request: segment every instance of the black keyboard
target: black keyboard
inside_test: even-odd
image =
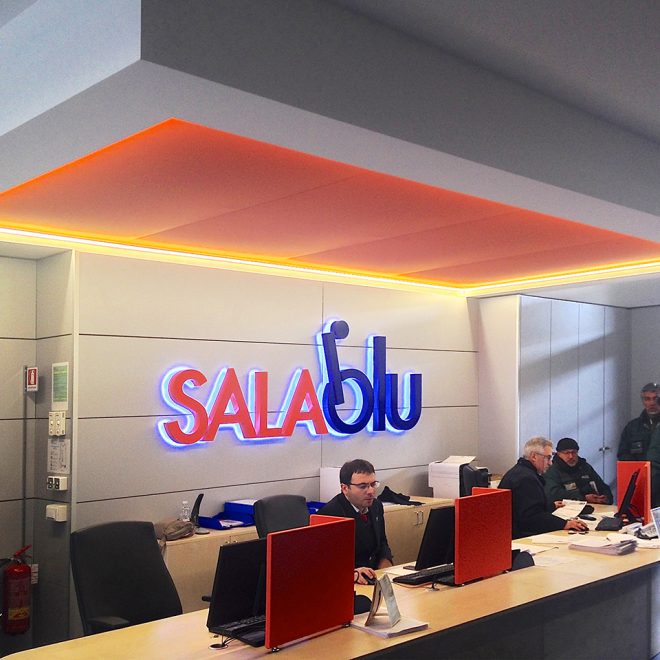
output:
[[[248,643],[252,643],[252,635],[245,635],[250,632],[265,628],[265,615],[258,615],[237,621],[219,625],[214,627],[210,632],[228,637],[239,639]],[[243,640],[244,637],[251,638]]]
[[[453,577],[454,569],[454,564],[450,563],[424,569],[404,575],[394,577],[393,582],[402,584],[415,586],[430,582],[434,582],[443,576],[449,576]]]

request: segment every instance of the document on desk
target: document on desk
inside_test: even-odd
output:
[[[556,509],[551,514],[562,519],[567,520],[577,518],[587,504],[583,501],[565,499],[562,502],[563,506]]]
[[[547,533],[536,535],[529,537],[532,542],[536,544],[551,545],[560,545],[569,544],[571,541],[571,537],[564,535],[558,535]]]
[[[527,552],[531,555],[534,556],[540,553],[545,552],[553,548],[551,547],[520,543],[514,541],[512,544],[512,550],[519,550],[522,552]]]

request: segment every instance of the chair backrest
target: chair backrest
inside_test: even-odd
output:
[[[92,634],[103,629],[95,625],[94,619],[105,617],[117,617],[127,620],[129,626],[183,613],[181,603],[174,583],[164,562],[152,522],[122,521],[96,525],[72,532],[70,537],[71,565],[80,613],[85,634]]]
[[[265,497],[255,502],[254,509],[255,524],[260,538],[265,537],[268,533],[290,529],[309,525],[309,512],[304,496],[284,494]]]

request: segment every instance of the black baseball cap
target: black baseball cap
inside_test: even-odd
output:
[[[579,447],[578,443],[573,438],[565,437],[560,440],[557,444],[556,451],[558,452],[570,450],[574,450],[579,451]]]

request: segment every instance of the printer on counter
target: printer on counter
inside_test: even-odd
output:
[[[446,498],[453,499],[467,495],[471,495],[473,487],[488,487],[490,484],[488,468],[474,466],[475,456],[451,456],[443,461],[435,461],[429,464],[428,473],[428,485],[433,488],[433,497],[438,498]]]

